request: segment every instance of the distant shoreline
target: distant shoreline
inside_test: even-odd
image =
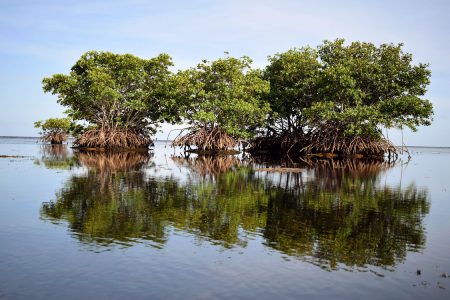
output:
[[[0,139],[39,139],[39,137],[21,136],[0,136]],[[406,147],[411,148],[433,148],[446,149],[450,149],[450,146],[414,146],[406,145]],[[157,139],[159,140],[152,140],[155,142],[170,142],[173,140],[161,140]],[[396,145],[396,147],[400,147],[400,145]]]
[[[36,136],[37,137],[25,136],[0,136],[0,139],[31,139],[40,139],[40,137]],[[157,139],[152,140],[155,142],[170,142],[174,140]],[[71,137],[69,140],[73,140]]]

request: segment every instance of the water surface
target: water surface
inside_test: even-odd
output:
[[[76,153],[66,146],[44,146],[31,139],[0,138],[0,154],[16,156],[0,158],[0,298],[13,299],[122,299],[126,298],[149,299],[286,299],[311,298],[386,299],[413,298],[449,299],[450,279],[441,276],[450,273],[450,183],[446,176],[450,166],[450,150],[441,148],[412,148],[413,158],[409,162],[405,159],[394,162],[358,160],[274,161],[244,157],[187,157],[158,141],[150,152],[104,153]],[[272,167],[291,167],[283,172],[271,172]]]

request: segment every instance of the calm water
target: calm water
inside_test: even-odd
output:
[[[450,299],[450,278],[441,277],[443,273],[450,274],[450,149],[412,148],[412,161],[398,161],[394,164],[371,161],[306,161],[299,163],[257,161],[239,157],[204,158],[193,155],[188,158],[158,142],[150,153],[76,153],[66,146],[56,147],[39,145],[34,139],[0,138],[0,155],[20,155],[0,159],[0,298],[11,299],[319,299],[327,298],[370,299]],[[266,168],[287,165],[297,172],[272,172]]]

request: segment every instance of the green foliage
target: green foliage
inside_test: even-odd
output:
[[[44,132],[59,131],[65,132],[67,133],[71,127],[72,126],[72,122],[67,118],[49,118],[49,119],[41,121],[37,121],[34,123],[34,127],[40,129]]]
[[[68,139],[67,137],[71,130],[73,125],[70,119],[66,118],[51,118],[41,121],[36,121],[33,126],[40,129],[41,139],[44,141],[50,142],[53,144],[60,144]]]
[[[371,43],[354,42],[347,46],[342,38],[334,41],[326,41],[315,50],[310,48],[293,49],[269,58],[271,64],[265,69],[266,78],[270,81],[271,89],[269,100],[271,107],[278,117],[270,119],[268,129],[274,132],[276,128],[278,133],[295,130],[302,130],[308,132],[315,129],[335,128],[348,136],[356,135],[377,137],[381,135],[380,127],[408,127],[414,131],[421,125],[430,125],[433,112],[431,103],[424,98],[431,73],[426,64],[412,64],[412,55],[402,51],[402,44],[383,44],[378,47]]]
[[[218,127],[235,138],[248,138],[254,133],[253,129],[263,124],[269,111],[269,105],[262,100],[264,96],[269,90],[269,83],[263,79],[260,71],[251,69],[251,60],[246,56],[239,58],[227,57],[210,62],[205,60],[195,68],[180,71],[177,75],[180,102],[182,103],[182,117],[195,128],[205,128],[209,130]]]
[[[380,118],[380,112],[375,107],[371,106],[358,105],[354,107],[349,106],[349,107],[343,110],[337,110],[335,102],[318,102],[313,104],[310,108],[305,109],[304,113],[308,120],[308,123],[317,126],[331,127],[336,131],[341,131],[344,135],[359,136],[369,136],[377,138],[379,136],[380,132],[378,127]],[[326,130],[322,128],[318,130]]]
[[[240,58],[227,57],[211,61],[203,60],[197,67],[181,71],[174,75],[168,69],[173,63],[166,53],[150,59],[144,59],[128,54],[92,51],[86,52],[71,69],[70,75],[58,74],[43,79],[43,90],[58,95],[58,103],[66,107],[68,115],[73,121],[81,121],[95,128],[88,144],[93,146],[100,137],[109,138],[113,133],[122,130],[126,136],[133,135],[144,144],[150,144],[149,135],[155,132],[159,123],[163,121],[174,123],[184,121],[191,125],[191,135],[179,141],[178,145],[218,149],[233,147],[239,140],[252,138],[262,129],[270,138],[277,137],[286,149],[305,149],[320,136],[326,136],[325,145],[340,140],[339,144],[354,143],[356,137],[369,141],[382,141],[382,127],[409,128],[415,132],[419,126],[431,125],[433,110],[432,103],[424,98],[431,74],[427,64],[413,64],[412,55],[402,51],[402,44],[382,44],[376,47],[373,43],[356,42],[346,45],[343,39],[326,41],[314,49],[310,47],[296,48],[269,57],[269,64],[263,72],[251,68],[251,59],[245,56]],[[72,123],[70,130],[74,135],[85,131],[85,127]],[[36,123],[36,126],[50,128],[51,124]]]
[[[320,65],[317,50],[307,47],[298,49],[294,48],[284,53],[279,53],[269,57],[269,64],[266,68],[264,74],[265,78],[270,82],[270,92],[268,98],[273,111],[269,119],[268,129],[272,132],[279,130],[289,132],[301,130],[305,123],[304,114],[304,109],[310,107],[313,102],[317,100],[318,79],[320,72]]]
[[[69,75],[57,74],[43,80],[43,88],[45,92],[50,92],[58,95],[58,103],[68,108],[67,112],[69,116],[75,120],[82,120],[103,129],[127,128],[140,132],[145,131],[154,132],[157,122],[163,120],[171,120],[172,116],[168,114],[166,110],[170,103],[168,96],[169,83],[171,79],[171,74],[167,67],[172,65],[171,58],[165,53],[151,59],[142,59],[130,54],[115,54],[108,52],[89,51],[82,55],[72,68]]]

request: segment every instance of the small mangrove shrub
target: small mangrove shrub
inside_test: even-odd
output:
[[[183,136],[183,132],[173,141],[172,146],[195,147],[200,150],[214,152],[228,150],[234,147],[242,141],[251,138],[255,133],[255,128],[263,125],[270,108],[268,103],[264,101],[264,96],[269,90],[269,83],[263,79],[260,71],[251,68],[251,59],[247,57],[237,58],[227,57],[212,61],[203,60],[197,67],[182,71],[177,74],[179,87],[180,113],[183,121],[189,124],[188,133]]]

